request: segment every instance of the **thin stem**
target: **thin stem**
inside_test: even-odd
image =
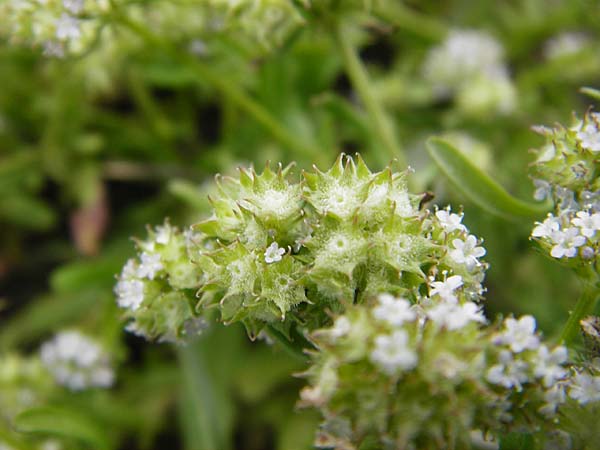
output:
[[[342,53],[343,58],[347,73],[363,104],[367,112],[374,131],[391,158],[395,158],[403,166],[407,165],[406,159],[403,152],[392,125],[381,103],[372,89],[372,84],[369,78],[367,71],[345,32],[342,24],[338,23],[335,27],[335,40]]]
[[[407,7],[399,2],[382,2],[376,6],[374,12],[377,16],[391,24],[433,42],[438,42],[444,39],[448,31],[446,26],[442,23],[424,14]]]
[[[302,349],[296,346],[272,326],[268,326],[266,330],[269,337],[270,337],[275,341],[280,344],[281,347],[285,352],[296,360],[302,362],[307,362],[307,355],[303,353]]]
[[[221,74],[214,71],[207,65],[197,60],[194,56],[179,51],[167,42],[152,33],[148,29],[132,20],[123,13],[115,12],[117,21],[156,47],[161,48],[172,56],[193,69],[198,76],[218,90],[231,101],[251,116],[260,124],[277,140],[283,145],[299,154],[315,159],[321,152],[319,148],[307,144],[305,140],[293,134],[286,128],[265,108],[249,96],[241,89]]]
[[[591,314],[595,307],[599,295],[598,288],[594,280],[587,279],[585,282],[583,291],[575,306],[575,308],[571,313],[561,333],[559,340],[567,345],[571,345],[578,333],[580,328],[580,321],[587,315]]]

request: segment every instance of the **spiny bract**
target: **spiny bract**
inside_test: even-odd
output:
[[[286,335],[292,327],[310,331],[330,322],[329,314],[382,292],[402,295],[414,301],[429,292],[433,298],[453,297],[469,301],[479,300],[486,265],[478,260],[485,252],[474,236],[469,235],[460,215],[444,210],[433,213],[420,207],[421,196],[410,194],[405,185],[406,172],[395,172],[391,166],[380,172],[372,173],[358,155],[355,159],[342,154],[328,171],[304,173],[301,181],[292,181],[291,166],[272,170],[269,165],[259,175],[253,170],[240,169],[238,178],[217,176],[218,195],[210,199],[213,206],[212,216],[193,227],[170,267],[165,261],[163,244],[154,244],[155,239],[141,246],[141,263],[131,261],[124,270],[116,290],[121,306],[129,307],[128,316],[134,318],[131,329],[152,337],[167,334],[180,337],[183,321],[216,307],[220,312],[220,319],[227,323],[242,321],[252,336],[256,336],[267,324]],[[172,267],[184,273],[194,274],[188,283],[174,285]],[[153,317],[154,329],[140,322],[142,313]],[[190,310],[192,288],[197,290],[200,303]],[[169,307],[149,298],[168,298],[175,295]],[[187,313],[172,314],[181,307]],[[173,319],[169,325],[165,321],[166,316]]]

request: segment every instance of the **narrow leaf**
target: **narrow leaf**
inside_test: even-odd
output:
[[[429,153],[439,168],[455,187],[473,202],[483,209],[495,215],[506,219],[519,218],[535,219],[544,215],[551,207],[546,203],[533,203],[520,200],[512,196],[498,183],[470,162],[465,155],[446,141],[439,138],[432,138],[427,141],[427,146]]]
[[[99,424],[77,411],[62,408],[50,407],[41,407],[28,410],[18,415],[15,419],[15,425],[18,431],[25,433],[31,433],[48,435],[63,438],[69,438],[80,442],[92,448],[103,450],[111,448],[110,444],[108,440],[106,430]]]

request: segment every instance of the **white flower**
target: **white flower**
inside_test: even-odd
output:
[[[522,384],[528,381],[527,370],[527,364],[523,361],[515,360],[510,352],[506,350],[502,350],[499,355],[499,359],[500,363],[491,367],[486,374],[486,378],[490,383],[500,385],[508,389],[513,388],[520,392],[522,388]]]
[[[588,123],[580,130],[576,133],[576,137],[579,142],[583,148],[592,152],[596,153],[600,151],[600,133],[595,123]]]
[[[557,346],[551,353],[545,345],[541,345],[538,350],[537,356],[535,360],[534,375],[538,378],[542,378],[544,387],[550,387],[557,381],[565,377],[567,373],[565,369],[561,366],[567,361],[568,353],[567,348],[563,346]]]
[[[63,0],[62,2],[65,9],[66,9],[73,14],[78,14],[83,10],[84,4],[84,0]]]
[[[56,38],[61,41],[70,40],[74,40],[78,39],[81,35],[80,22],[77,18],[70,16],[69,14],[63,13],[56,21],[55,25],[56,27]]]
[[[547,198],[551,198],[552,194],[552,187],[550,183],[544,180],[538,179],[534,179],[533,182],[536,189],[533,196],[535,200],[541,201]]]
[[[464,264],[470,272],[479,262],[477,258],[484,256],[487,252],[483,247],[477,246],[477,238],[472,235],[468,235],[464,242],[460,239],[454,239],[452,242],[454,248],[449,254],[451,259],[460,264]]]
[[[431,287],[430,292],[430,297],[438,295],[444,300],[451,303],[457,303],[457,298],[454,291],[464,284],[461,275],[455,275],[448,278],[444,281],[434,281],[430,283]]]
[[[388,323],[395,326],[400,326],[405,322],[411,321],[415,320],[417,316],[415,311],[411,307],[410,302],[402,298],[396,298],[389,294],[382,294],[378,297],[379,305],[373,309],[373,316],[377,319]]]
[[[539,337],[535,335],[536,322],[532,316],[526,315],[517,320],[513,318],[509,318],[505,320],[505,331],[499,335],[494,339],[494,343],[508,345],[513,352],[519,353],[525,350],[534,350],[538,348],[540,343]]]
[[[577,372],[570,383],[568,395],[582,405],[593,402],[600,401],[600,376],[593,376]]]
[[[435,323],[449,330],[456,330],[462,328],[470,322],[477,322],[484,323],[486,320],[479,306],[472,302],[467,302],[461,305],[449,303],[442,303],[434,306],[426,311],[427,317]]]
[[[538,222],[536,227],[532,230],[532,237],[550,237],[560,230],[560,223],[559,219],[555,217],[551,214],[548,214],[548,217],[541,223]]]
[[[579,234],[579,228],[571,227],[557,232],[552,235],[552,239],[555,245],[552,248],[550,253],[552,257],[559,259],[565,256],[569,258],[575,257],[577,254],[577,248],[585,244],[587,239]]]
[[[81,390],[90,387],[109,387],[114,382],[114,373],[110,365],[108,356],[94,341],[78,332],[74,331],[65,331],[58,334],[51,340],[43,344],[40,351],[40,356],[43,363],[58,383],[74,390]]]
[[[151,253],[143,252],[140,256],[140,264],[137,270],[137,276],[141,278],[147,278],[153,280],[158,272],[164,268],[163,264],[161,262],[161,255],[157,253]]]
[[[375,340],[375,348],[371,354],[371,360],[383,369],[388,374],[392,375],[399,370],[408,370],[414,368],[417,363],[417,355],[415,351],[408,347],[408,333],[404,330],[397,330],[391,335],[387,335],[377,336]]]
[[[277,242],[273,242],[266,250],[264,254],[265,262],[269,264],[272,263],[277,262],[282,260],[282,257],[286,252],[284,248],[279,247]]]
[[[475,30],[455,30],[450,32],[444,42],[430,50],[424,65],[424,75],[431,82],[443,93],[445,90],[458,88],[474,78],[483,77],[490,79],[496,79],[505,76],[507,71],[503,63],[503,49],[500,43],[489,34]]]
[[[462,232],[466,231],[466,227],[461,223],[463,216],[454,213],[450,213],[449,210],[438,210],[435,214],[443,228],[448,232],[451,232],[455,230],[458,230]]]
[[[545,59],[556,59],[568,55],[574,54],[582,50],[589,41],[588,37],[585,34],[577,32],[564,32],[551,38],[544,45],[543,52]]]
[[[555,186],[555,194],[558,200],[560,210],[562,214],[569,211],[575,211],[580,209],[579,205],[575,199],[575,193],[569,189],[565,188],[561,186]]]
[[[600,229],[600,213],[591,214],[585,211],[580,211],[575,215],[578,217],[571,219],[571,223],[576,226],[580,228],[581,235],[590,238],[594,236],[596,231]]]
[[[169,226],[158,226],[155,230],[155,239],[156,243],[164,245],[166,245],[169,243],[171,236],[171,227]]]
[[[344,316],[339,316],[335,321],[333,326],[330,331],[330,335],[335,339],[342,337],[346,335],[350,332],[351,328],[351,323],[348,318]]]
[[[563,383],[556,383],[549,389],[544,392],[544,399],[546,403],[539,409],[540,413],[544,414],[545,416],[550,417],[556,414],[557,407],[562,404],[566,401],[566,395]]]
[[[65,51],[63,43],[56,41],[52,40],[48,40],[43,43],[43,55],[49,57],[63,58],[65,55]]]
[[[117,302],[120,308],[127,308],[133,311],[138,310],[144,299],[144,284],[142,281],[134,279],[130,280],[121,279],[115,287],[115,293],[117,296]]]

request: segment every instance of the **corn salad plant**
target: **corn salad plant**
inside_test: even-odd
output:
[[[156,449],[213,450],[595,449],[600,439],[600,325],[598,267],[600,224],[600,184],[596,169],[600,144],[598,28],[600,7],[584,0],[498,2],[361,0],[5,0],[0,3],[0,409],[0,450]]]

